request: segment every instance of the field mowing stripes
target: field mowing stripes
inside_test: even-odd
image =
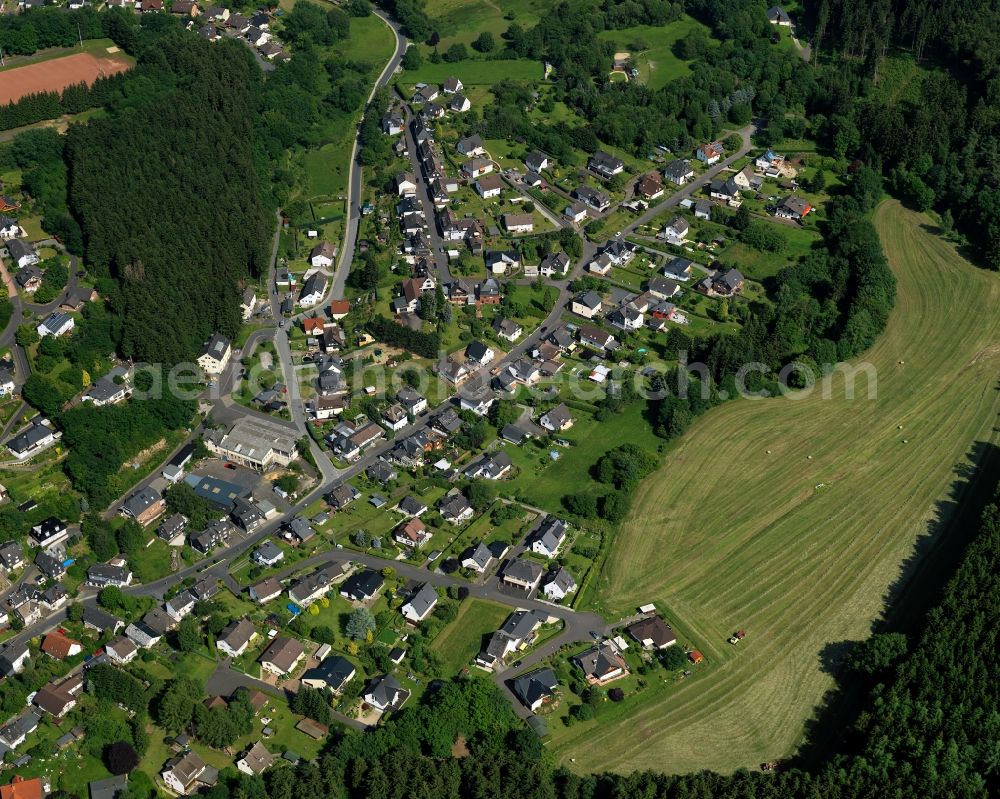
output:
[[[953,480],[974,465],[969,458],[977,442],[998,442],[1000,347],[1000,277],[970,266],[951,245],[926,230],[927,218],[887,201],[875,213],[875,223],[899,283],[897,304],[887,330],[864,359],[878,368],[878,398],[869,402],[862,379],[854,401],[844,398],[843,380],[834,381],[833,398],[733,402],[702,417],[670,452],[661,470],[644,481],[595,589],[600,604],[613,614],[630,612],[637,604],[656,601],[710,660],[697,676],[635,708],[619,722],[578,724],[556,736],[552,746],[559,758],[621,771],[645,767],[684,773],[705,768],[726,772],[790,754],[802,740],[804,724],[833,682],[822,666],[830,646],[866,638],[919,540],[947,516]],[[738,627],[750,634],[738,648],[727,645],[725,638]]]

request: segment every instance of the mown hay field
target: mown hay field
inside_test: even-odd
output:
[[[597,608],[616,617],[631,613],[637,605],[654,601],[676,625],[681,639],[706,654],[694,675],[610,724],[582,723],[560,733],[552,745],[560,759],[582,769],[694,771],[705,768],[727,772],[791,754],[803,740],[804,726],[834,682],[823,662],[849,642],[864,639],[915,562],[915,546],[932,547],[946,525],[949,508],[978,486],[966,482],[985,443],[997,444],[1000,406],[1000,276],[973,267],[934,232],[928,218],[891,201],[879,206],[873,218],[898,281],[898,300],[886,332],[862,359],[877,368],[877,398],[869,401],[861,379],[855,400],[844,399],[843,380],[834,380],[832,398],[740,400],[705,414],[669,452],[660,470],[643,482],[595,589]],[[726,638],[739,627],[748,630],[747,640],[730,647]]]

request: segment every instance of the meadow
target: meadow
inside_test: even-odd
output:
[[[483,636],[497,629],[510,612],[510,608],[496,603],[475,599],[469,599],[462,603],[457,616],[433,641],[430,648],[441,657],[444,674],[457,673],[471,664],[472,659],[482,648]]]
[[[694,30],[701,28],[708,37],[709,29],[686,14],[682,19],[663,27],[641,25],[623,29],[600,31],[599,38],[614,42],[619,51],[629,52],[636,67],[639,71],[639,80],[653,89],[661,88],[674,79],[689,75],[691,62],[678,58],[673,51],[674,45]]]
[[[876,210],[874,220],[898,283],[898,300],[886,331],[863,359],[877,369],[877,397],[869,400],[863,376],[853,400],[845,398],[843,375],[833,380],[831,398],[823,399],[819,390],[800,400],[735,401],[707,413],[670,449],[661,469],[643,482],[593,590],[596,606],[611,616],[628,615],[639,603],[654,602],[706,656],[695,681],[685,681],[666,698],[653,699],[616,723],[577,725],[552,748],[558,760],[620,771],[648,768],[681,772],[709,769],[727,772],[791,754],[803,740],[805,724],[834,683],[831,671],[846,643],[863,640],[917,571],[918,553],[949,552],[951,511],[978,490],[979,444],[998,441],[1000,341],[1000,277],[973,267],[931,229],[928,218],[889,200]],[[736,648],[726,638],[741,627],[749,636]]]

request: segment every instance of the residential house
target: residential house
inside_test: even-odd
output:
[[[121,665],[127,664],[134,660],[138,653],[138,649],[130,639],[124,636],[118,636],[105,645],[105,650],[109,658],[114,662]]]
[[[20,568],[24,565],[24,560],[20,544],[16,541],[12,540],[0,545],[0,564],[8,574],[14,570]]]
[[[450,100],[448,104],[448,109],[453,112],[462,113],[469,111],[471,108],[471,101],[462,94],[455,94]]]
[[[464,354],[467,361],[472,363],[477,367],[483,367],[492,363],[497,353],[492,348],[480,341],[472,341],[465,349]]]
[[[398,471],[385,461],[380,460],[367,468],[366,475],[369,479],[382,485],[386,485],[398,478]]]
[[[675,280],[686,281],[692,277],[694,269],[694,265],[692,261],[679,257],[675,257],[664,267],[663,272],[664,275]]]
[[[494,558],[490,549],[481,542],[464,553],[461,562],[462,567],[484,575]]]
[[[588,160],[588,169],[604,178],[609,178],[621,173],[624,169],[625,164],[622,160],[603,151],[599,150]]]
[[[40,709],[56,718],[60,718],[72,710],[78,704],[75,696],[55,685],[48,683],[35,694],[33,702]]]
[[[63,562],[46,551],[39,551],[36,555],[34,562],[35,567],[47,578],[55,580],[60,579],[65,575],[66,569]]]
[[[555,557],[565,541],[568,530],[568,522],[548,514],[531,536],[531,551],[549,558]]]
[[[529,593],[538,587],[544,572],[542,565],[526,558],[518,558],[511,561],[503,571],[503,582],[509,586],[520,589]]]
[[[496,395],[485,385],[476,389],[463,392],[460,397],[460,409],[465,410],[469,410],[479,416],[485,416],[496,400]]]
[[[740,195],[740,189],[733,178],[730,178],[725,181],[718,179],[712,181],[709,188],[710,196],[714,199],[724,200],[731,205],[738,200]]]
[[[402,172],[396,175],[395,182],[398,196],[415,196],[417,187],[416,179],[413,173],[406,172]]]
[[[505,317],[497,317],[492,326],[497,336],[511,343],[513,343],[523,335],[523,328],[520,324],[513,320]]]
[[[611,205],[611,197],[606,193],[585,185],[580,185],[574,192],[574,196],[589,208],[601,213],[607,211]]]
[[[311,540],[316,535],[315,530],[308,520],[297,516],[286,523],[284,537],[297,545],[303,544]]]
[[[201,11],[197,3],[192,0],[173,0],[171,7],[171,13],[176,16],[195,18],[199,16]]]
[[[773,150],[769,149],[755,159],[755,168],[766,173],[774,172],[776,177],[780,168],[784,163],[784,156],[776,153]]]
[[[712,287],[715,292],[726,296],[730,296],[738,293],[743,290],[744,283],[744,279],[741,273],[735,269],[731,269],[720,275],[717,275],[712,281]]]
[[[4,362],[0,362],[0,397],[12,396],[16,390],[16,384],[14,376],[13,366]]]
[[[642,312],[635,307],[634,303],[630,302],[615,309],[608,315],[607,319],[608,323],[617,328],[626,332],[634,332],[642,329],[645,323],[645,318]]]
[[[284,589],[280,581],[273,576],[251,586],[248,591],[251,600],[259,604],[264,604],[277,598],[282,593]]]
[[[326,294],[327,284],[327,279],[325,275],[320,272],[315,272],[304,281],[298,299],[298,304],[309,307],[314,306],[321,302]]]
[[[537,151],[533,151],[525,156],[524,161],[527,170],[539,174],[543,171],[549,169],[552,165],[548,157],[542,153]]]
[[[46,634],[43,639],[40,647],[41,651],[58,660],[64,660],[82,652],[82,645],[77,641],[66,636],[59,632]]]
[[[590,326],[581,326],[578,332],[580,342],[585,346],[604,352],[617,348],[617,343],[613,336],[606,331],[596,327]]]
[[[438,509],[444,519],[453,524],[460,524],[472,518],[474,511],[463,494],[457,492],[446,496],[438,503]]]
[[[546,615],[539,611],[519,610],[510,614],[499,629],[490,637],[484,650],[477,655],[476,660],[478,664],[487,668],[492,668],[505,658],[529,645],[534,639],[538,629],[546,620]]]
[[[570,257],[564,252],[561,251],[547,256],[541,263],[539,267],[540,274],[546,277],[551,277],[556,275],[563,276],[568,273],[570,265]]]
[[[273,541],[267,540],[257,546],[251,557],[254,563],[266,568],[272,568],[282,561],[284,557],[284,552]]]
[[[442,90],[444,94],[455,94],[460,92],[465,88],[461,80],[452,76],[447,78],[446,78],[442,86]]]
[[[506,251],[488,251],[484,256],[487,270],[494,275],[503,275],[516,270],[520,267],[520,254],[515,250],[510,250]]]
[[[652,299],[667,300],[681,293],[679,285],[673,280],[657,276],[653,276],[648,282],[648,290],[645,296],[649,296]]]
[[[131,519],[143,526],[147,525],[164,512],[166,506],[166,502],[159,492],[148,486],[140,489],[127,498],[120,508],[120,514],[126,518]]]
[[[426,104],[431,102],[439,96],[439,92],[436,86],[432,84],[427,84],[418,87],[413,97],[413,101],[417,103],[422,103]]]
[[[131,571],[122,566],[98,563],[90,566],[87,572],[87,583],[92,586],[99,587],[110,586],[125,587],[131,584],[133,576]]]
[[[574,420],[565,403],[560,403],[542,414],[539,419],[539,423],[543,428],[552,433],[561,432],[569,429],[573,426]]]
[[[412,518],[417,518],[424,514],[428,509],[426,505],[412,495],[406,495],[400,502],[396,508],[397,511],[406,516]]]
[[[403,406],[408,414],[415,416],[420,414],[428,408],[428,403],[426,398],[413,389],[405,387],[397,392],[396,397],[397,401]]]
[[[754,170],[752,166],[748,165],[741,170],[733,174],[732,179],[735,185],[742,191],[747,191],[751,189],[754,176]]]
[[[107,633],[116,634],[118,629],[124,626],[124,622],[116,617],[97,607],[85,604],[83,612],[83,622],[85,627],[94,630],[100,634]]]
[[[131,389],[128,380],[131,371],[126,367],[121,366],[115,368],[92,384],[82,396],[81,401],[90,402],[97,408],[120,403],[127,398]]]
[[[275,755],[271,754],[259,740],[236,762],[237,769],[243,773],[252,776],[256,776],[262,773],[273,764],[276,759]]]
[[[638,182],[636,188],[636,193],[640,196],[647,200],[652,200],[661,197],[664,193],[664,189],[662,177],[659,172],[654,171],[642,177]]]
[[[629,671],[624,659],[611,642],[603,642],[589,649],[573,658],[573,662],[583,671],[589,685],[603,685],[629,675]]]
[[[433,610],[439,599],[437,592],[430,583],[424,583],[401,608],[402,615],[411,623],[417,623],[427,618]]]
[[[695,202],[694,209],[695,218],[709,221],[711,220],[712,212],[712,205],[708,200],[700,199]]]
[[[693,179],[695,173],[688,160],[676,159],[666,166],[664,170],[664,176],[673,183],[679,186],[685,185],[689,180]]]
[[[340,483],[324,496],[324,500],[330,505],[332,509],[338,511],[342,510],[359,498],[361,495],[360,491],[348,483]],[[365,438],[357,442],[362,446],[366,446],[368,442]],[[369,430],[367,425],[359,432],[363,432]]]
[[[307,607],[327,594],[333,586],[333,580],[337,573],[332,565],[316,570],[298,579],[291,584],[288,590],[289,599],[301,608]]]
[[[363,696],[363,700],[374,709],[383,713],[390,710],[398,710],[409,696],[409,692],[405,691],[396,679],[391,675],[379,675],[372,681]]]
[[[665,228],[661,235],[670,244],[677,246],[682,246],[686,243],[686,239],[690,229],[690,225],[684,217],[677,215]]]
[[[185,589],[175,595],[165,602],[164,609],[167,615],[172,619],[178,622],[190,614],[193,610],[197,600],[193,593],[189,590]]]
[[[508,474],[513,467],[513,463],[508,454],[502,451],[486,455],[465,470],[464,475],[470,479],[476,479],[499,480]]]
[[[201,785],[212,784],[217,778],[216,770],[208,766],[197,753],[191,750],[186,750],[167,761],[160,775],[167,788],[179,795],[187,795],[195,792]]]
[[[256,504],[242,497],[237,497],[234,501],[230,516],[231,520],[246,533],[251,533],[259,527],[265,522],[265,515]]]
[[[509,213],[502,216],[503,224],[508,233],[513,234],[533,233],[534,227],[533,215],[529,213]]]
[[[426,528],[422,521],[418,518],[414,517],[407,520],[396,528],[393,536],[396,541],[402,545],[412,550],[418,550],[431,540],[432,535]]]
[[[407,412],[401,405],[393,404],[382,411],[382,420],[386,427],[395,432],[399,431],[406,427],[409,422]]]
[[[57,338],[67,334],[73,330],[75,326],[75,321],[73,317],[63,312],[57,311],[50,314],[40,323],[36,327],[36,331],[41,338],[50,335]]]
[[[317,666],[307,670],[302,674],[300,681],[303,685],[320,690],[329,690],[336,694],[341,692],[347,684],[357,673],[354,665],[344,657],[337,655],[330,655],[323,659]]]
[[[314,246],[309,255],[309,262],[312,267],[321,268],[333,267],[338,250],[337,246],[327,241],[323,241]]]
[[[35,293],[42,284],[43,272],[35,265],[28,265],[17,270],[14,277],[19,288],[24,292],[30,294]]]
[[[48,517],[41,522],[33,526],[28,536],[28,541],[30,545],[44,549],[63,542],[68,538],[68,528],[65,522],[55,517]]]
[[[356,602],[367,602],[377,595],[384,585],[384,579],[380,573],[370,569],[365,569],[349,576],[341,585],[340,594],[346,598]]]
[[[220,333],[215,333],[208,339],[196,361],[200,368],[209,375],[216,375],[221,374],[228,364],[232,353],[230,341]]]
[[[163,633],[154,629],[147,624],[140,620],[129,625],[125,630],[125,634],[137,647],[145,649],[153,647],[162,639]]]
[[[588,319],[592,319],[600,313],[603,303],[601,296],[596,292],[592,291],[588,291],[574,297],[571,302],[571,312]]]
[[[37,265],[40,261],[40,257],[32,244],[25,239],[17,238],[7,240],[6,247],[9,258],[16,264],[19,269],[31,265]]]
[[[0,241],[7,241],[22,236],[23,232],[17,220],[6,216],[0,216]]]
[[[293,671],[304,656],[304,646],[298,639],[278,635],[262,654],[259,659],[262,671],[267,671],[280,677],[287,676]]]
[[[721,142],[714,142],[703,144],[696,149],[696,158],[700,161],[708,165],[713,165],[719,161],[725,152]]]
[[[550,572],[550,575],[543,586],[542,591],[547,598],[552,601],[561,601],[569,594],[577,590],[578,586],[575,580],[566,568],[561,566],[554,572]]]
[[[588,207],[579,201],[571,204],[564,209],[563,215],[575,223],[582,223],[588,218]]]
[[[212,523],[204,530],[197,533],[190,534],[189,539],[190,545],[195,549],[204,554],[208,554],[212,549],[225,544],[228,540],[233,530],[232,524],[225,520],[220,520]]]
[[[659,616],[649,616],[630,625],[626,629],[630,636],[647,649],[663,649],[676,644],[676,637],[671,627]]]
[[[775,210],[775,216],[779,218],[788,219],[799,221],[809,214],[813,209],[811,205],[804,199],[795,195],[791,195],[782,199],[778,204]]]
[[[558,681],[552,669],[548,668],[541,668],[519,676],[513,680],[512,689],[515,695],[530,711],[535,712],[555,697],[558,686]]]
[[[246,651],[250,644],[258,635],[255,627],[249,619],[244,618],[239,620],[234,620],[222,630],[216,640],[216,645],[218,649],[229,657],[235,658],[240,656]]]
[[[792,23],[791,19],[787,13],[780,7],[774,6],[767,11],[767,17],[770,24],[787,27],[791,27]]]
[[[457,151],[464,156],[471,157],[481,156],[486,153],[482,138],[477,134],[460,138],[456,145]]]
[[[490,159],[483,157],[475,157],[461,165],[462,172],[472,179],[477,179],[492,172],[493,170],[493,163]]]

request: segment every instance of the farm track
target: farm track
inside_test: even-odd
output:
[[[843,398],[843,378],[834,381],[833,398],[733,402],[707,414],[673,447],[660,470],[642,484],[596,587],[598,598],[613,614],[653,600],[677,624],[682,639],[701,649],[710,663],[675,689],[640,702],[620,721],[578,724],[554,746],[559,758],[621,771],[643,768],[684,772],[707,768],[728,772],[792,753],[802,741],[805,723],[834,681],[823,665],[849,642],[863,639],[885,611],[887,598],[914,566],[907,563],[919,539],[948,522],[935,503],[957,498],[948,494],[959,473],[971,471],[970,451],[976,442],[998,442],[1000,342],[1000,277],[972,267],[946,242],[925,230],[926,218],[889,201],[877,209],[874,220],[898,282],[898,299],[886,332],[862,359],[878,369],[878,398],[868,401],[862,379],[854,401]],[[727,645],[726,636],[743,626],[750,635],[738,648]]]

